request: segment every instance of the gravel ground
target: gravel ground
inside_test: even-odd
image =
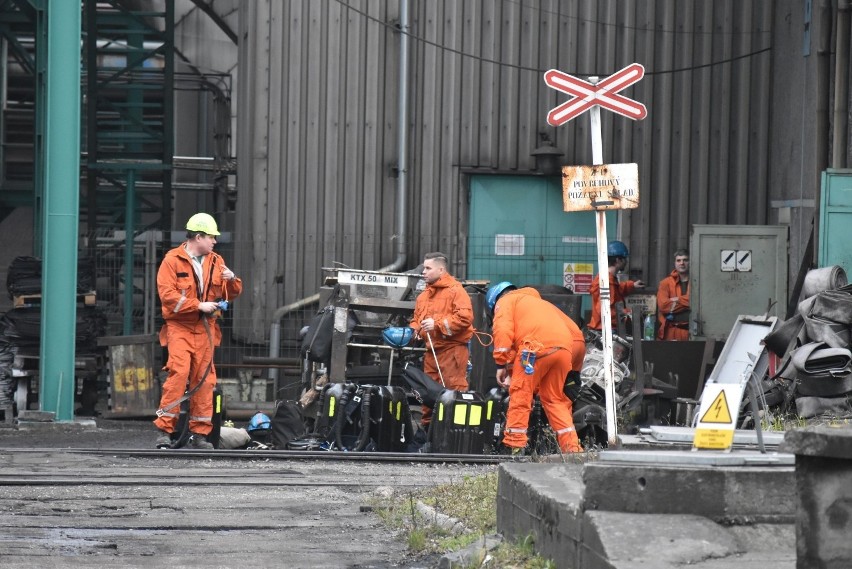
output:
[[[495,470],[496,464],[380,462],[267,458],[235,449],[226,457],[204,457],[204,451],[178,451],[159,456],[139,456],[127,451],[152,449],[155,432],[149,421],[97,420],[89,423],[38,425],[25,428],[0,428],[0,552],[4,568],[125,567],[241,567],[250,566],[301,568],[434,567],[438,558],[414,559],[407,555],[404,540],[383,526],[374,513],[362,507],[375,492],[405,492]],[[106,452],[79,451],[70,449],[101,449]]]

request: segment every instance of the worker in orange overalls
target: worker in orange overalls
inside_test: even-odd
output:
[[[613,331],[617,329],[618,317],[625,317],[626,313],[616,315],[616,302],[626,303],[626,297],[636,291],[645,288],[642,280],[619,282],[618,273],[622,272],[626,266],[629,253],[625,244],[620,241],[613,241],[608,243],[607,251],[608,259],[610,297],[611,325]],[[590,287],[590,292],[592,299],[592,307],[588,328],[601,332],[602,325],[601,319],[599,274],[596,274]]]
[[[657,333],[658,339],[663,340],[685,341],[689,339],[690,300],[689,253],[684,249],[678,249],[674,254],[674,270],[659,283],[657,294],[657,302],[659,329]]]
[[[425,290],[417,297],[413,316],[410,325],[418,336],[427,344],[423,367],[426,374],[449,389],[464,391],[468,390],[467,369],[469,354],[468,342],[473,334],[473,311],[469,295],[458,281],[448,273],[448,256],[438,252],[425,254],[422,274],[426,284]],[[431,408],[424,406],[421,424],[427,427],[431,420]]]
[[[584,337],[578,326],[556,306],[542,299],[534,288],[517,288],[509,282],[502,282],[491,287],[486,294],[486,303],[493,313],[494,358],[497,365],[497,380],[500,386],[509,389],[509,405],[502,443],[514,453],[522,452],[528,443],[527,431],[534,395],[538,394],[548,420],[556,435],[562,452],[582,452],[573,421],[573,404],[563,391],[566,378],[570,371],[582,369],[585,353]],[[528,366],[524,351],[535,353],[534,361]]]
[[[213,391],[216,384],[216,372],[213,363],[213,350],[221,341],[221,331],[217,323],[217,317],[221,308],[219,302],[237,297],[242,292],[242,281],[226,266],[222,257],[212,251],[219,233],[215,220],[207,213],[196,213],[186,223],[187,241],[166,253],[157,275],[157,283],[164,324],[160,332],[160,344],[168,348],[168,358],[165,369],[169,373],[163,386],[160,404],[154,424],[160,432],[155,445],[160,449],[171,445],[180,411],[180,402],[187,388],[187,380],[192,394],[189,399],[189,428],[191,435],[187,445],[196,449],[212,449],[213,445],[206,438],[212,430],[213,406]]]

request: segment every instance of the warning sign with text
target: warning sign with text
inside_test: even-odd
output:
[[[589,294],[593,279],[593,273],[594,265],[591,263],[564,263],[563,270],[563,286],[576,294]]]
[[[567,212],[628,209],[639,208],[639,198],[638,165],[634,163],[627,164],[604,164],[592,166],[563,166],[563,210]]]
[[[696,426],[693,447],[697,449],[730,450],[732,446],[739,409],[743,394],[743,385],[708,383],[703,391],[698,412],[698,422]]]

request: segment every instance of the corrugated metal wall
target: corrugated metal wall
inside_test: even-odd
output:
[[[638,162],[643,196],[640,209],[623,215],[621,233],[632,249],[631,266],[652,283],[669,271],[671,251],[688,245],[691,224],[762,224],[768,221],[769,112],[773,6],[772,0],[670,0],[623,2],[612,0],[411,0],[410,112],[408,240],[409,266],[415,266],[424,252],[440,248],[463,262],[468,219],[466,177],[468,171],[531,173],[540,132],[547,133],[565,155],[564,163],[591,163],[588,115],[555,129],[546,125],[546,112],[567,98],[545,86],[542,73],[551,67],[578,76],[610,74],[634,61],[646,66],[646,79],[623,93],[646,104],[649,117],[640,123],[602,112],[605,162]],[[262,341],[274,308],[317,291],[321,267],[340,262],[355,268],[375,269],[395,259],[394,226],[399,34],[395,30],[399,4],[381,0],[257,0],[240,4],[240,69],[237,148],[239,160],[237,238],[251,241],[253,258],[237,260],[238,270],[252,273],[249,295],[254,329],[241,331],[247,338]]]

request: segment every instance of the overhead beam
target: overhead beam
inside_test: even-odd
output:
[[[227,36],[235,45],[238,45],[238,37],[234,31],[229,26],[220,15],[213,10],[212,6],[208,4],[203,0],[192,0],[193,4],[197,7],[209,17]]]

